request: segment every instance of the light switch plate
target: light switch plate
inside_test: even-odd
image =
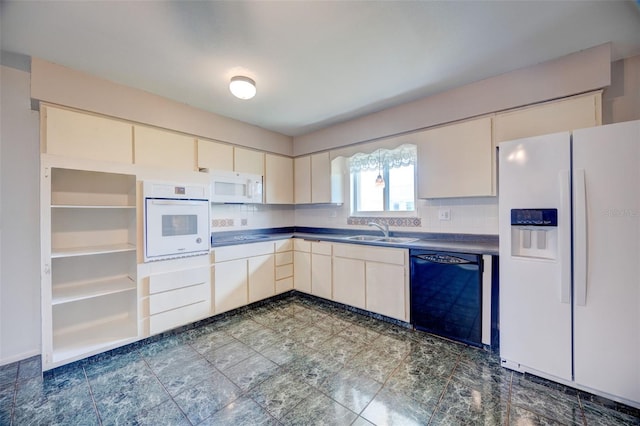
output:
[[[451,209],[449,208],[442,208],[438,210],[438,217],[440,221],[450,221],[451,219]]]

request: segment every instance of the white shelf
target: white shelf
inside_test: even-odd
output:
[[[63,205],[51,205],[51,208],[56,209],[136,209],[136,206],[124,205],[74,205],[67,204]]]
[[[79,327],[71,331],[54,333],[53,340],[53,349],[52,364],[64,363],[102,352],[128,343],[137,339],[137,321],[127,315],[97,324],[95,323],[83,327]]]
[[[115,244],[100,246],[74,247],[75,248],[52,248],[51,258],[58,258],[80,256],[85,256],[131,251],[135,251],[136,249],[135,245],[127,243],[122,243],[120,244]]]
[[[76,283],[69,285],[54,287],[53,291],[52,304],[56,305],[99,297],[117,293],[136,290],[136,283],[126,275],[92,282]]]

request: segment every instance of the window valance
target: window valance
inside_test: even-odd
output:
[[[379,149],[370,154],[364,153],[357,153],[349,158],[349,169],[351,173],[369,170],[378,170],[383,164],[390,168],[397,168],[410,165],[415,165],[417,154],[417,145],[405,144],[393,149]]]

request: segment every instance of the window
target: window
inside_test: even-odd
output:
[[[415,167],[417,152],[415,145],[403,145],[393,150],[380,149],[370,154],[359,153],[349,158],[349,165],[351,180],[351,197],[352,213],[391,212],[413,212],[415,208]]]

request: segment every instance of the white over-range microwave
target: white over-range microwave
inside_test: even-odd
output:
[[[144,262],[207,254],[210,248],[210,239],[209,216],[210,207],[209,200],[209,189],[208,185],[186,184],[179,184],[145,181],[143,185],[144,203]]]
[[[210,172],[211,182],[211,202],[216,203],[263,203],[263,177],[259,175],[226,171],[221,171],[215,170]]]

